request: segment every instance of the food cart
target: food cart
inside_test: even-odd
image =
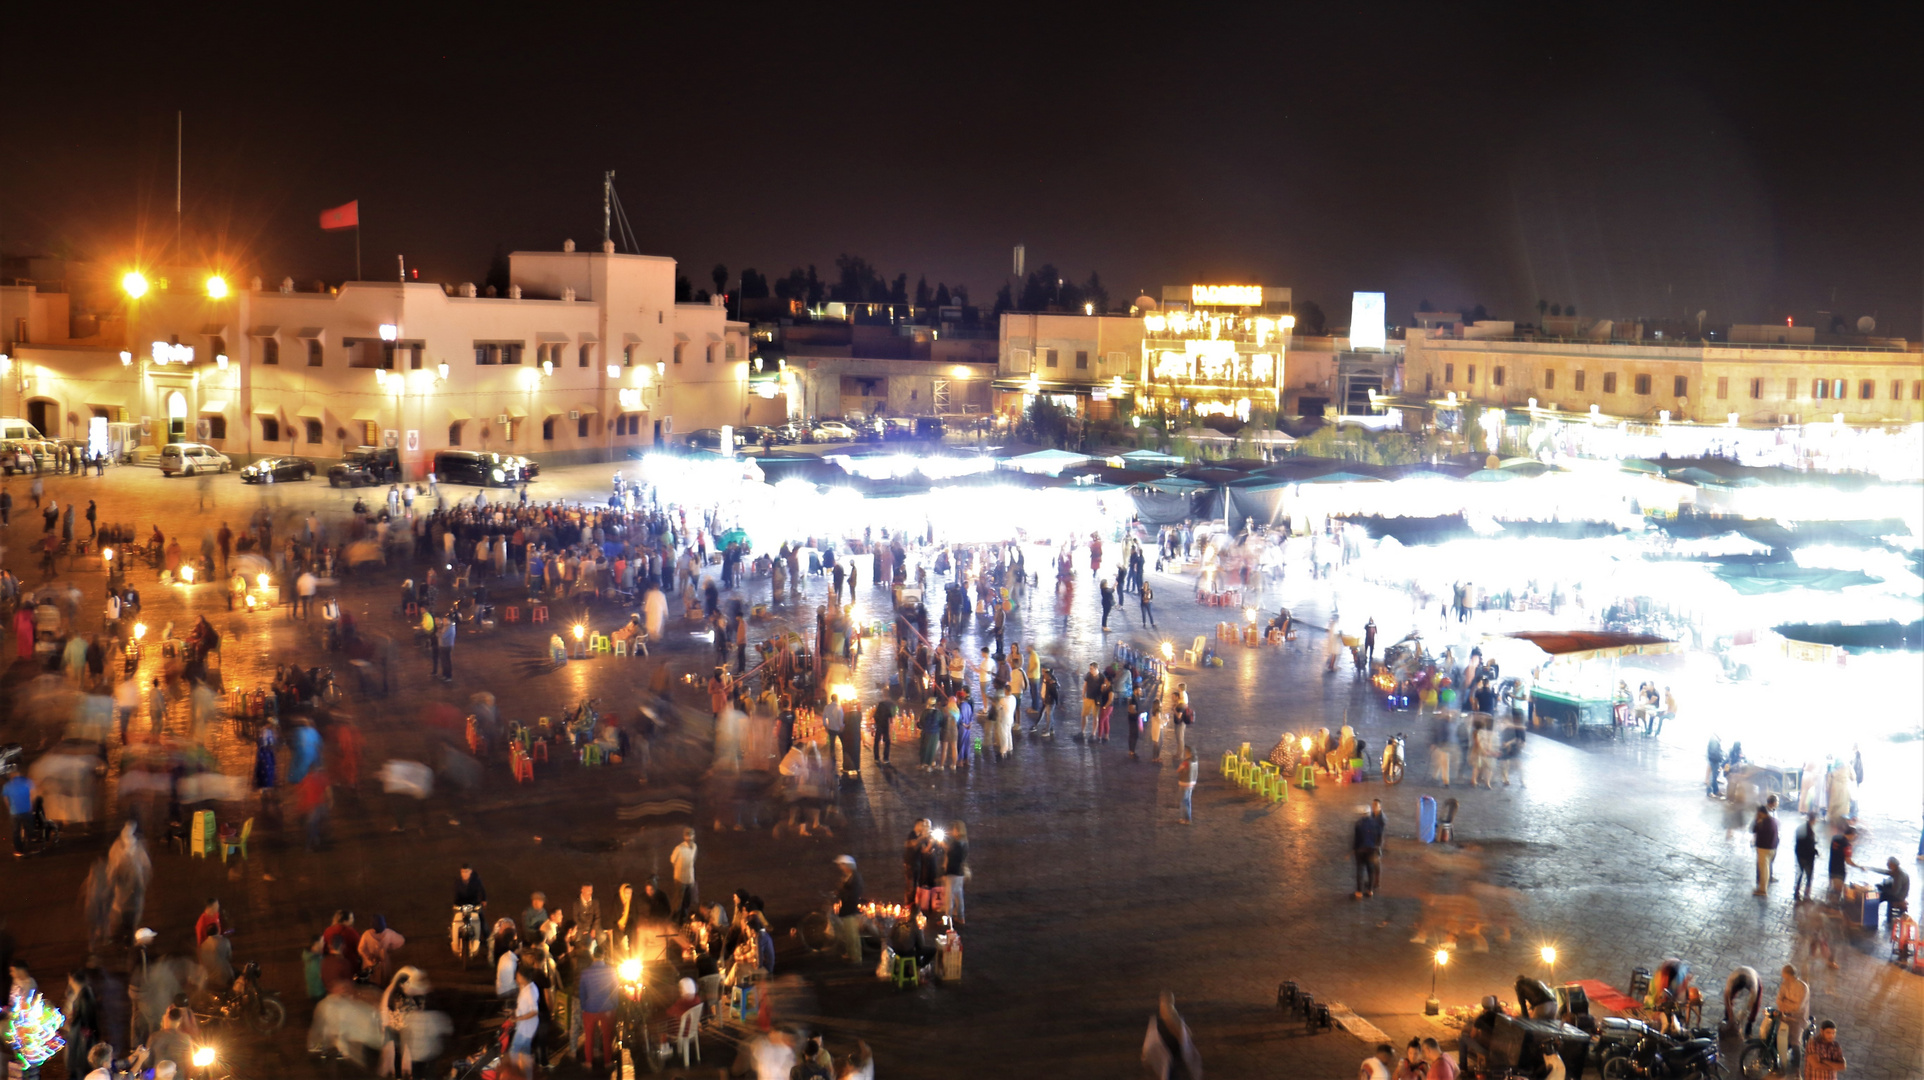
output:
[[[1521,631],[1504,636],[1526,641],[1550,657],[1536,668],[1529,693],[1532,724],[1557,724],[1573,739],[1585,728],[1602,728],[1614,738],[1629,721],[1629,702],[1619,701],[1616,689],[1621,677],[1619,660],[1626,655],[1651,655],[1678,651],[1678,643],[1658,636],[1612,631],[1577,630],[1573,631]]]

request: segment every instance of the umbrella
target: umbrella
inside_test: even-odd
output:
[[[750,546],[748,533],[739,528],[734,528],[716,538],[716,547],[725,548],[730,544],[739,544],[745,547]]]

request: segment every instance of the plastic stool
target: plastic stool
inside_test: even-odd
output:
[[[622,639],[615,639],[613,643],[613,656],[628,656],[628,640],[624,638]]]
[[[1221,774],[1226,778],[1233,775],[1237,767],[1238,758],[1234,753],[1225,752],[1221,767]]]
[[[408,619],[417,618],[419,614],[419,605],[413,602],[409,602],[404,605],[404,614]]]
[[[538,759],[545,763],[549,761],[548,748],[548,743],[545,741],[535,741],[532,745],[530,755],[531,759]]]
[[[517,606],[509,606],[504,609],[504,621],[507,623],[519,623],[521,618],[521,609]]]
[[[911,985],[919,987],[920,983],[919,968],[913,956],[896,956],[892,966],[891,977],[896,990]]]
[[[1315,788],[1314,769],[1313,765],[1305,764],[1300,767],[1298,782],[1299,786],[1306,790]]]
[[[547,605],[538,605],[531,608],[530,619],[530,623],[544,623],[548,621],[549,615]]]

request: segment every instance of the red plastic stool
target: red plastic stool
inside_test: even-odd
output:
[[[519,623],[521,614],[519,606],[509,606],[505,608],[504,615],[505,622],[510,623]]]
[[[544,605],[539,605],[531,608],[531,615],[530,619],[531,623],[544,623],[548,621],[548,608]]]

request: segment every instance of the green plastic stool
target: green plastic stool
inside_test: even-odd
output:
[[[1300,768],[1298,782],[1303,789],[1307,790],[1315,788],[1314,767],[1308,764],[1304,764]]]
[[[920,986],[919,969],[914,956],[895,956],[892,968],[891,975],[894,986],[899,990],[907,985]]]

